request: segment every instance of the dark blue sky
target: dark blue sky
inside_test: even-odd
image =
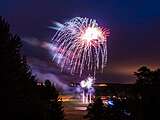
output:
[[[34,73],[38,73],[40,72],[42,76],[48,74],[55,74],[59,79],[65,82],[70,80],[67,79],[73,79],[65,77],[68,75],[59,73],[51,61],[48,51],[41,47],[39,45],[45,41],[49,43],[53,34],[53,30],[49,29],[48,26],[52,25],[52,21],[56,21],[63,22],[73,17],[79,16],[83,17],[87,17],[96,19],[101,26],[106,26],[110,29],[111,33],[108,43],[108,63],[103,74],[98,79],[109,82],[132,83],[136,80],[133,76],[133,72],[141,65],[147,65],[152,68],[156,68],[160,66],[160,6],[160,0],[94,0],[2,0],[0,3],[0,15],[4,16],[11,25],[11,30],[19,35],[23,39],[24,43],[24,53],[27,55],[29,63],[31,64],[33,71],[37,71]]]

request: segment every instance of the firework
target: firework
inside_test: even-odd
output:
[[[53,60],[57,62],[63,72],[63,70],[67,70],[72,74],[77,73],[81,76],[83,73],[88,74],[92,74],[90,75],[95,76],[96,71],[99,70],[103,71],[104,65],[106,64],[107,60],[107,39],[109,35],[109,30],[98,26],[98,23],[93,19],[78,17],[76,17],[68,21],[63,24],[58,23],[54,24],[57,26],[53,26],[50,28],[57,30],[55,34],[52,39],[53,44],[57,49],[53,56]],[[61,56],[61,59],[57,61],[58,56]]]
[[[87,104],[90,103],[91,103],[93,94],[94,93],[94,89],[92,85],[93,85],[94,81],[95,80],[91,77],[89,77],[86,79],[81,81],[80,84],[82,93],[82,97],[80,98],[82,98],[82,102]]]

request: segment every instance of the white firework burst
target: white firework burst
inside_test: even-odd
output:
[[[57,49],[53,56],[53,60],[57,60],[57,59],[60,54],[63,58],[59,60],[58,64],[61,68],[61,70],[68,70],[72,74],[77,73],[81,76],[83,73],[87,74],[91,74],[95,76],[97,70],[99,70],[103,71],[104,65],[106,64],[107,60],[107,39],[109,35],[109,30],[98,26],[98,23],[93,19],[78,17],[76,17],[72,19],[64,23],[65,24],[56,23],[57,27],[50,27],[56,30],[58,30],[57,31],[53,37],[52,39],[52,43]]]

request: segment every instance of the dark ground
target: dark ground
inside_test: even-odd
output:
[[[85,111],[87,105],[83,104],[82,103],[78,98],[76,99],[77,98],[73,98],[73,96],[70,96],[69,100],[67,97],[67,100],[65,100],[63,99],[66,99],[62,97],[63,101],[64,100],[63,104],[64,105],[65,117],[66,120],[84,120],[83,117],[86,113],[86,109]]]

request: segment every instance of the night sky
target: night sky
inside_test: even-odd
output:
[[[146,65],[152,68],[160,67],[160,1],[158,0],[92,0],[0,0],[0,15],[4,16],[11,26],[11,30],[14,34],[18,34],[22,39],[23,43],[23,51],[26,56],[34,74],[37,74],[37,77],[42,80],[45,79],[50,79],[55,81],[58,85],[72,81],[77,80],[76,77],[60,72],[51,60],[48,48],[44,43],[49,43],[55,31],[47,27],[52,25],[52,22],[57,21],[62,23],[76,16],[93,18],[96,19],[99,24],[103,26],[107,26],[110,30],[111,34],[108,41],[108,63],[105,68],[104,73],[98,76],[97,77],[97,81],[101,81],[119,83],[134,83],[135,79],[132,73],[137,70],[141,65]]]

